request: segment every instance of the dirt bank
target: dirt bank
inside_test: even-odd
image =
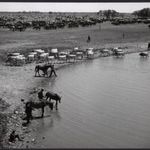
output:
[[[12,67],[8,66],[0,65],[0,71],[1,69],[0,76],[1,80],[0,81],[1,87],[0,94],[3,99],[3,102],[1,99],[0,112],[4,112],[0,114],[1,119],[0,126],[0,132],[2,136],[0,137],[1,141],[1,147],[12,148],[21,148],[24,144],[24,147],[28,146],[29,140],[31,141],[33,140],[31,136],[27,136],[31,134],[27,134],[31,132],[33,128],[27,127],[23,127],[22,124],[24,122],[22,119],[24,116],[24,105],[21,101],[22,98],[26,100],[26,101],[30,99],[35,100],[37,99],[37,95],[36,91],[41,88],[42,88],[42,84],[45,79],[49,82],[50,78],[38,77],[34,77],[34,70],[35,64],[33,63],[34,64],[30,64],[20,67]],[[23,138],[24,138],[23,142],[18,141],[14,144],[8,142],[8,139],[10,134],[13,129],[16,129],[16,132]],[[69,64],[57,64],[55,65],[56,69],[57,69],[67,65]],[[7,105],[7,110],[6,108]]]

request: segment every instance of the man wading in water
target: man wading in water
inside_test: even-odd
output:
[[[54,66],[53,64],[51,67],[51,72],[49,77],[51,77],[53,73],[55,73],[53,74],[57,77]]]

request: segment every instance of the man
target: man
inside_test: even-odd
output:
[[[30,101],[28,102],[27,102],[25,106],[25,110],[26,116],[27,124],[30,123],[30,119],[34,118],[32,116],[32,102]]]
[[[51,68],[51,72],[49,77],[51,77],[54,72],[55,77],[56,75],[57,77],[55,70],[54,65],[52,65]]]
[[[44,93],[44,89],[41,89],[39,93],[38,91],[38,97],[40,101],[43,100],[44,96],[43,91]]]
[[[125,33],[122,34],[123,40],[125,37]]]
[[[91,40],[91,37],[88,35],[87,43],[88,42],[92,41]]]

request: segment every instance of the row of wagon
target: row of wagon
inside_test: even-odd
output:
[[[13,66],[19,66],[23,65],[27,63],[38,62],[38,63],[42,62],[49,63],[57,63],[70,62],[74,62],[78,60],[85,59],[91,59],[95,58],[95,57],[100,55],[105,56],[111,55],[112,53],[120,55],[124,55],[124,53],[122,49],[114,48],[112,52],[112,49],[111,51],[107,49],[99,49],[89,48],[85,50],[81,50],[77,47],[75,47],[72,51],[68,50],[59,52],[57,48],[54,48],[49,51],[50,52],[45,52],[44,50],[40,49],[36,49],[28,53],[26,56],[17,52],[15,53],[11,53],[7,55],[7,59],[6,63]]]

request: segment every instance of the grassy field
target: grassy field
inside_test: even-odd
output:
[[[1,58],[3,58],[5,52],[12,51],[27,51],[31,49],[38,48],[48,49],[53,48],[58,48],[59,50],[66,49],[71,49],[74,47],[79,47],[83,48],[92,47],[98,48],[103,47],[107,47],[108,45],[115,44],[119,44],[120,46],[123,44],[127,44],[127,46],[140,45],[140,43],[148,43],[150,40],[150,31],[146,24],[134,24],[115,26],[110,24],[110,22],[105,22],[100,25],[98,24],[94,26],[88,27],[73,28],[69,28],[54,30],[43,30],[37,31],[30,29],[29,29],[24,32],[13,32],[6,29],[0,29],[0,44]],[[91,36],[91,42],[89,43],[86,42],[88,34],[89,35]],[[123,40],[122,34],[124,33],[125,34],[125,38]]]

